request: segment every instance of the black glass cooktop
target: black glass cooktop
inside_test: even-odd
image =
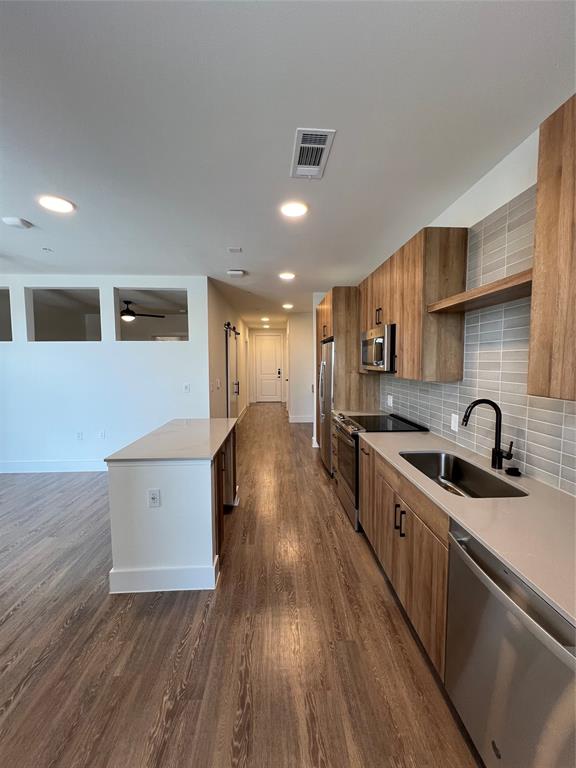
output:
[[[421,431],[430,431],[424,427],[394,414],[382,414],[378,415],[352,415],[349,418],[363,428],[367,432],[398,432]]]

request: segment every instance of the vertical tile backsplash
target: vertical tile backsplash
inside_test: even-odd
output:
[[[489,457],[494,439],[494,412],[485,406],[476,409],[467,427],[459,426],[458,434],[451,430],[451,414],[457,414],[459,424],[466,406],[475,398],[486,397],[494,400],[503,408],[503,445],[514,440],[514,460],[506,464],[519,466],[523,472],[576,496],[576,402],[527,396],[528,347],[530,319],[530,299],[526,298],[491,308],[465,313],[464,378],[456,384],[441,384],[414,382],[381,375],[381,407],[389,411],[388,394],[393,397],[392,410],[427,426],[434,432]],[[468,251],[467,288],[473,288],[529,268],[532,264],[536,190],[535,185],[471,228]]]

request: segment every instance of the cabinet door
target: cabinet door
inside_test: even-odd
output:
[[[370,275],[359,284],[359,293],[360,309],[359,313],[360,319],[360,328],[361,332],[365,332],[369,330],[374,326],[371,324],[372,302],[372,276]]]
[[[390,579],[401,603],[407,612],[411,593],[411,579],[412,557],[411,551],[412,531],[412,519],[408,512],[408,508],[399,496],[395,494],[393,503],[394,513],[393,523],[394,533],[391,549],[392,562]]]
[[[528,394],[571,400],[576,399],[576,290],[576,178],[576,96],[573,96],[540,126],[537,197],[532,295],[529,367],[528,372]]]
[[[325,305],[325,315],[326,337],[333,336],[333,312],[332,303],[333,295],[331,290],[324,299]]]
[[[393,489],[386,480],[381,470],[382,462],[376,454],[373,461],[374,471],[374,502],[375,516],[377,523],[377,535],[376,542],[373,546],[380,562],[388,578],[393,582],[394,576],[394,551],[398,534],[399,507],[398,507]]]
[[[419,233],[403,246],[397,257],[397,267],[396,284],[398,288],[397,300],[399,304],[397,336],[397,374],[400,378],[417,380],[421,378],[423,296],[423,233]]]
[[[375,535],[374,502],[373,490],[374,486],[373,455],[372,449],[360,441],[359,465],[359,482],[360,486],[359,501],[359,520],[370,543],[374,546]]]
[[[413,626],[437,671],[443,678],[444,670],[448,561],[448,550],[411,509],[402,503],[402,518],[401,533],[406,533],[402,540],[404,547],[398,560],[402,563],[403,570],[400,580],[400,587],[403,591],[405,602],[398,593]]]
[[[384,289],[386,267],[385,267],[386,261],[372,273],[372,286],[371,309],[371,319],[372,327],[377,327],[383,324],[385,311],[385,287]]]

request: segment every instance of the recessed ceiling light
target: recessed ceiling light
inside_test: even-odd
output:
[[[23,229],[28,229],[34,226],[31,222],[25,219],[17,217],[8,216],[6,217],[2,217],[2,222],[6,225],[12,227]]]
[[[294,279],[295,278],[295,274],[291,272],[283,272],[278,274],[279,278],[286,281],[290,281]]]
[[[71,213],[76,209],[76,205],[70,201],[60,197],[49,195],[43,195],[38,198],[38,202],[40,206],[52,212],[59,213]]]
[[[261,320],[263,322],[267,322],[269,321],[269,317],[262,317]]]
[[[282,214],[287,217],[291,218],[295,218],[304,216],[308,211],[308,207],[305,203],[297,201],[289,201],[282,204],[280,209]]]
[[[267,329],[271,327],[270,326],[269,324],[265,324],[264,323],[263,328]]]
[[[294,305],[290,303],[286,303],[282,305],[283,309],[284,309],[288,310],[293,309]]]

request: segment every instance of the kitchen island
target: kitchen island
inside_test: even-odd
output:
[[[235,419],[175,419],[106,458],[108,473],[113,566],[109,576],[110,593],[213,589],[216,585],[221,564],[222,531],[224,507],[237,504],[235,461]]]

